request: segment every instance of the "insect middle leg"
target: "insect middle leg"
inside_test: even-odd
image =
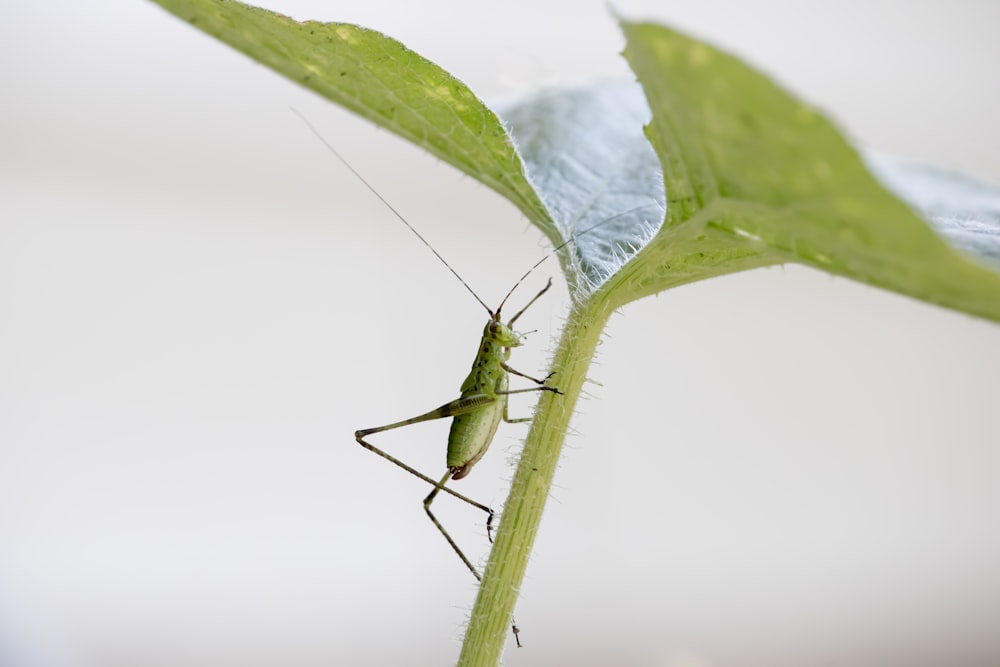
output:
[[[532,417],[516,418],[510,418],[508,413],[509,401],[506,400],[508,395],[537,391],[548,391],[562,395],[561,391],[553,387],[543,386],[533,387],[523,389],[511,390],[503,392],[504,398],[504,404],[502,417],[504,422],[509,423],[524,423],[532,420]],[[547,380],[552,374],[546,377]]]

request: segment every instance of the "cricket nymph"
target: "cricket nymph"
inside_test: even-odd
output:
[[[513,289],[495,311],[487,308],[491,317],[484,330],[471,371],[462,384],[460,397],[424,414],[387,425],[355,431],[355,438],[360,445],[434,486],[423,502],[425,512],[478,581],[482,577],[431,511],[431,505],[439,492],[445,492],[487,513],[487,534],[490,539],[494,513],[492,509],[465,496],[446,486],[447,481],[464,478],[488,450],[501,420],[511,423],[528,422],[530,418],[511,419],[508,414],[508,397],[512,394],[539,391],[561,393],[558,389],[546,384],[551,374],[542,379],[532,377],[514,369],[507,364],[512,348],[521,345],[522,335],[513,330],[514,322],[536,301],[551,288],[552,280],[505,324],[500,319],[503,306]],[[431,478],[365,440],[367,436],[413,424],[448,417],[453,418],[447,448],[447,471],[439,481]],[[537,386],[520,389],[509,390],[510,373],[529,380]]]
[[[507,362],[512,347],[521,346],[521,335],[499,321],[499,311],[485,326],[479,349],[469,374],[461,386],[461,399],[474,403],[482,401],[480,410],[456,415],[453,420],[449,435],[447,453],[447,466],[454,481],[465,477],[488,450],[502,418],[506,417],[508,384]]]

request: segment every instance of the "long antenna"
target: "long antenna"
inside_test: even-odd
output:
[[[291,107],[291,111],[297,115],[310,130],[328,149],[338,159],[420,240],[449,270],[486,310],[492,318],[495,314],[472,289],[457,272],[438,252],[392,205],[351,165],[297,109]]]
[[[411,232],[437,257],[494,319],[502,310],[506,302],[520,284],[536,269],[548,259],[579,238],[602,226],[619,218],[648,207],[652,204],[638,206],[604,219],[577,233],[572,233],[569,239],[555,247],[536,263],[517,280],[505,296],[496,311],[488,307],[485,303],[457,272],[419,232],[332,146],[320,132],[311,124],[309,120],[294,107],[289,107],[292,111],[336,158],[366,186]]]
[[[536,269],[547,260],[569,244],[574,242],[582,236],[618,218],[625,216],[642,209],[647,208],[652,204],[644,204],[646,205],[638,206],[605,219],[598,222],[578,233],[572,233],[570,237],[562,243],[555,247],[538,261],[519,278],[505,296],[496,312],[500,312],[508,299],[522,282]]]

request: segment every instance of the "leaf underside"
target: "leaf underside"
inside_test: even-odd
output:
[[[526,176],[550,212],[562,239],[572,239],[574,247],[566,256],[571,265],[567,275],[582,282],[572,285],[577,295],[591,294],[653,238],[665,217],[665,197],[659,160],[641,129],[651,116],[641,89],[635,82],[609,81],[583,88],[545,91],[497,108],[525,164]]]

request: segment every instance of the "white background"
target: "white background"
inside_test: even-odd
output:
[[[422,513],[423,484],[355,445],[353,430],[408,417],[456,397],[485,315],[445,270],[318,142],[288,110],[300,109],[435,245],[489,302],[546,251],[538,233],[504,200],[443,164],[275,75],[145,1],[53,2],[5,4],[0,11],[0,592],[0,664],[22,666],[427,665],[453,662],[476,587]],[[795,266],[715,279],[635,303],[613,317],[570,437],[516,613],[526,648],[506,651],[508,665],[983,665],[1000,663],[1000,436],[1000,326]],[[737,53],[831,114],[857,143],[1000,182],[996,118],[1000,118],[1000,6],[993,2],[635,2],[617,3],[624,14],[669,22]],[[627,75],[619,33],[603,2],[269,2],[267,6],[302,18],[357,22],[387,32],[451,71],[488,99],[542,85]],[[523,428],[508,426],[461,490],[498,508],[502,503]],[[386,434],[378,441],[432,475],[443,471],[445,422]],[[562,291],[537,303],[522,325],[539,331],[515,357],[516,368],[540,373],[566,306]],[[445,500],[441,516],[477,562],[487,554],[481,516]],[[523,292],[527,295],[555,269],[550,263]]]

